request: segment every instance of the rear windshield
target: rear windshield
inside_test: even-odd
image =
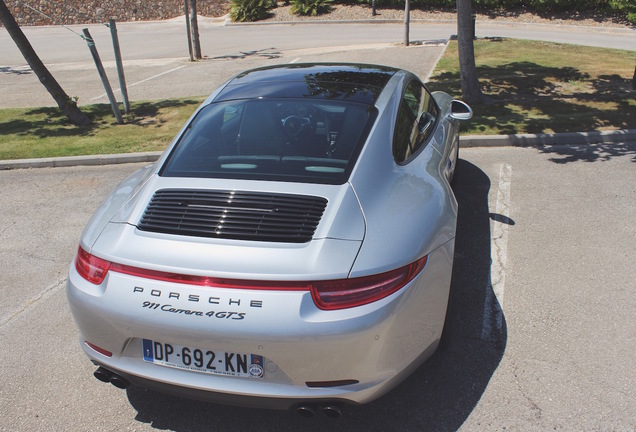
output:
[[[336,100],[274,99],[253,99],[249,100],[236,100],[210,104],[202,109],[187,129],[165,164],[159,175],[173,177],[199,177],[249,179],[337,184],[346,182],[376,116],[376,110],[372,106]]]

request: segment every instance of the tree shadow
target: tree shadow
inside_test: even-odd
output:
[[[25,75],[33,73],[29,66],[20,66],[16,67],[10,66],[6,66],[4,67],[0,67],[0,73],[7,74],[21,75]]]
[[[211,57],[210,60],[241,60],[252,57],[268,59],[276,59],[281,57],[281,52],[272,47],[263,49],[244,52],[240,52],[237,54],[230,54],[221,56]]]
[[[558,164],[563,164],[582,161],[589,162],[608,161],[614,157],[627,156],[631,156],[631,161],[636,163],[636,142],[632,142],[612,143],[588,145],[564,145],[542,146],[537,149],[544,154],[553,154],[560,157],[553,157],[548,160]]]
[[[431,40],[411,40],[409,43],[414,46],[434,46],[434,47],[446,45],[447,39],[433,39]]]
[[[320,414],[310,420],[290,411],[275,411],[224,406],[179,398],[133,387],[127,390],[128,399],[137,412],[136,420],[150,425],[154,428],[181,431],[217,430],[250,431],[296,431],[300,430],[359,431],[453,431],[458,429],[470,415],[483,394],[504,353],[507,339],[506,320],[501,320],[499,329],[484,337],[483,333],[485,310],[491,311],[493,315],[504,317],[489,286],[490,274],[490,213],[488,207],[489,180],[483,170],[461,159],[458,164],[455,190],[459,205],[459,213],[448,324],[450,331],[445,338],[444,348],[440,349],[407,379],[390,393],[366,405],[345,407],[342,418],[333,419]]]
[[[474,124],[482,125],[471,132],[478,133],[482,131],[491,130],[498,134],[582,132],[609,129],[624,129],[633,128],[636,123],[636,91],[631,90],[631,81],[615,74],[592,77],[574,67],[550,67],[527,61],[519,61],[496,66],[481,66],[477,68],[482,90],[488,97],[488,102],[472,106],[475,113]],[[446,72],[432,78],[428,84],[431,89],[447,91],[451,94],[461,88],[459,73]]]

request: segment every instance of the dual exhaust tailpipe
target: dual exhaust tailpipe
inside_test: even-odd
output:
[[[126,379],[100,366],[94,373],[95,378],[103,382],[110,383],[114,386],[121,389],[126,389],[130,384]]]
[[[323,414],[329,417],[334,418],[340,417],[342,413],[340,407],[335,405],[327,405],[320,407],[314,407],[306,405],[302,405],[296,408],[296,412],[300,415],[304,417],[310,418],[315,416],[317,412],[321,410]]]
[[[322,411],[327,417],[336,418],[341,416],[341,408],[336,405],[328,405],[317,407],[306,405],[302,405],[296,408],[296,412],[303,417],[314,417],[318,411]],[[112,372],[105,368],[100,366],[93,374],[96,379],[106,383],[110,383],[114,386],[121,389],[126,389],[130,384],[130,382],[116,373]]]

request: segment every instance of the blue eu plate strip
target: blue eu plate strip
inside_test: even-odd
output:
[[[153,343],[151,340],[143,339],[143,353],[144,359],[145,361],[154,362]]]

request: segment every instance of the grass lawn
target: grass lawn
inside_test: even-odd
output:
[[[497,38],[475,40],[476,66],[482,90],[489,98],[485,104],[473,106],[475,117],[461,128],[464,134],[502,134],[576,132],[636,128],[636,92],[630,88],[636,61],[636,52],[535,41],[527,41]],[[443,90],[461,99],[457,44],[452,41],[428,83],[430,90]]]
[[[476,62],[482,90],[489,97],[486,104],[473,106],[475,117],[462,126],[462,134],[499,134],[573,132],[636,128],[636,91],[630,89],[636,58],[635,52],[531,41],[504,39],[480,39],[475,42]],[[81,107],[93,120],[93,125],[86,127],[76,127],[70,124],[57,108],[0,109],[0,159],[16,159],[163,150],[205,97],[139,102],[132,102],[132,113],[125,117],[125,125],[116,124],[109,105],[104,104]],[[431,90],[444,90],[457,98],[461,96],[456,42],[451,42],[428,84]]]
[[[0,109],[0,160],[98,154],[109,154],[133,152],[164,150],[190,116],[205,98],[201,97],[151,101],[131,102],[131,113],[124,116],[125,125],[117,125],[109,103],[80,107],[93,119],[93,124],[86,127],[78,127],[71,125],[58,108],[49,107],[43,108]]]

